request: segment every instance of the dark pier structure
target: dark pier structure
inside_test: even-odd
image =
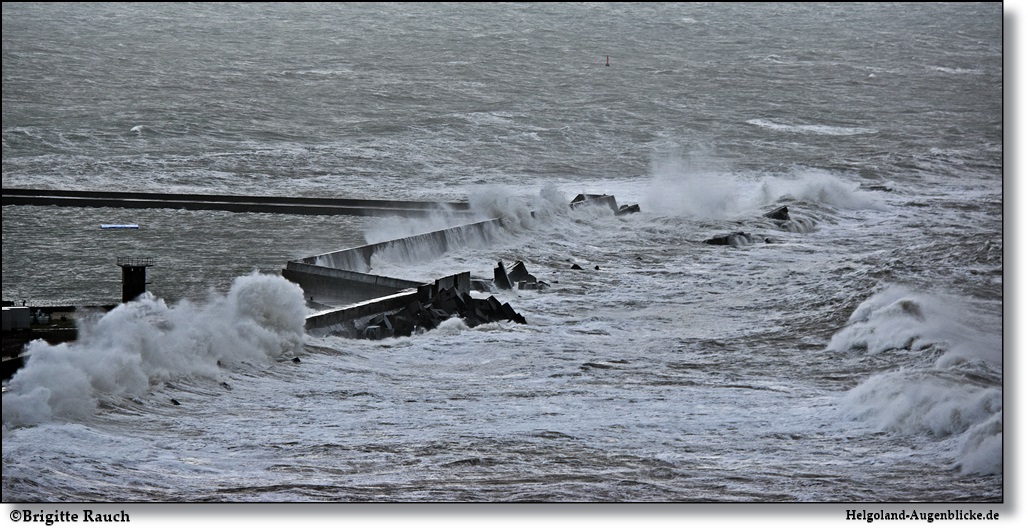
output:
[[[139,258],[135,257],[118,257],[116,264],[122,268],[122,302],[127,303],[135,299],[141,295],[146,291],[146,269],[154,264],[154,259],[150,257]]]

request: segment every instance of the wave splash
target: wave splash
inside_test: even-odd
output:
[[[302,291],[298,286],[278,276],[254,274],[238,277],[224,296],[213,295],[205,305],[186,302],[171,306],[147,293],[135,301],[121,305],[96,320],[80,322],[78,341],[53,345],[37,339],[27,346],[27,364],[13,376],[3,398],[3,427],[29,426],[55,420],[86,420],[95,412],[99,399],[105,397],[142,396],[156,383],[186,376],[215,377],[222,367],[251,362],[265,362],[274,357],[301,349],[304,339],[304,324],[307,313]]]
[[[757,212],[785,201],[800,201],[831,209],[854,211],[883,209],[884,205],[874,193],[860,189],[859,183],[849,181],[838,175],[826,171],[813,169],[798,169],[787,175],[750,175],[733,173],[711,164],[673,159],[659,163],[652,171],[652,180],[642,203],[644,210],[661,214],[708,220],[734,220],[753,216]]]
[[[901,363],[899,369],[873,375],[844,395],[841,400],[843,410],[850,418],[865,422],[878,429],[905,435],[924,435],[944,444],[944,448],[953,451],[957,469],[963,473],[1002,474],[1002,441],[1003,417],[1001,347],[996,329],[985,328],[968,302],[893,286],[871,297],[855,310],[846,327],[834,335],[828,348],[837,351],[861,351],[872,356],[894,354]]]
[[[468,199],[471,215],[464,212],[441,211],[412,221],[408,218],[393,216],[383,217],[370,220],[364,234],[365,239],[370,245],[441,230],[484,220],[498,219],[506,230],[513,232],[529,229],[538,223],[556,216],[564,216],[568,214],[570,200],[563,192],[553,185],[544,185],[536,195],[525,195],[498,186],[482,188],[470,193]]]

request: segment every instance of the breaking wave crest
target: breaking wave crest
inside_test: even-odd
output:
[[[891,286],[874,295],[859,305],[850,317],[845,327],[832,336],[828,348],[836,351],[865,350],[875,355],[894,349],[921,350],[933,349],[942,354],[935,362],[938,367],[943,368],[967,361],[980,360],[998,365],[1001,359],[1001,342],[998,329],[988,327],[986,321],[995,319],[977,310],[969,299],[915,291],[903,286]]]
[[[1002,473],[1002,392],[998,387],[977,385],[970,377],[942,370],[900,370],[873,376],[848,393],[843,400],[846,409],[852,418],[866,422],[876,428],[901,434],[922,434],[941,441],[949,440],[956,443],[954,457],[957,461],[956,466],[962,473],[997,474]]]
[[[952,450],[957,469],[964,473],[997,474],[1002,473],[1002,439],[1003,419],[1001,349],[997,330],[982,327],[984,317],[978,316],[969,301],[953,297],[914,292],[902,287],[891,287],[871,297],[855,310],[846,327],[833,336],[828,349],[861,353],[873,356],[896,353],[900,365],[898,369],[874,374],[842,397],[843,408],[848,416],[879,429],[899,434],[926,435],[946,444],[944,448]]]
[[[182,303],[171,306],[147,293],[135,301],[123,304],[98,319],[80,322],[79,340],[53,346],[41,340],[32,341],[25,350],[28,356],[25,366],[14,375],[3,398],[3,427],[33,425],[53,420],[84,420],[93,414],[100,397],[143,396],[153,384],[184,376],[216,376],[220,367],[249,362],[262,362],[287,352],[298,350],[303,344],[306,309],[301,288],[279,276],[254,274],[237,278],[225,296],[214,296],[205,304]]]

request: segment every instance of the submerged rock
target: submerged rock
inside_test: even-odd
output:
[[[640,212],[640,206],[637,204],[633,204],[631,205],[624,205],[619,208],[615,213],[616,216],[621,216],[627,214],[637,213]]]
[[[744,232],[736,232],[736,233],[714,237],[706,240],[704,242],[711,245],[718,245],[739,246],[750,245],[760,239]]]
[[[790,220],[790,217],[788,207],[782,206],[775,210],[765,214],[764,216],[773,220],[786,221]]]

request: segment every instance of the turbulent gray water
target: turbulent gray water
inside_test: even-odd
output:
[[[3,210],[3,298],[41,304],[107,304],[121,298],[116,255],[155,256],[149,296],[83,323],[83,339],[72,345],[33,344],[29,365],[4,387],[3,500],[22,501],[356,501],[995,502],[1003,500],[1002,4],[363,4],[5,4],[3,8],[3,187],[456,200],[469,200],[482,217],[504,218],[503,236],[488,248],[458,249],[436,259],[377,258],[374,273],[425,281],[463,271],[487,277],[497,261],[521,260],[552,289],[494,293],[529,320],[469,328],[457,319],[423,335],[372,342],[303,333],[303,294],[275,274],[291,259],[452,225],[460,220],[296,216],[210,212],[5,206]],[[625,216],[565,205],[579,192],[612,194],[643,212]],[[712,247],[703,240],[740,231],[753,235],[751,244]],[[784,204],[794,219],[782,226],[762,215]],[[139,223],[138,231],[101,231],[99,223]]]

